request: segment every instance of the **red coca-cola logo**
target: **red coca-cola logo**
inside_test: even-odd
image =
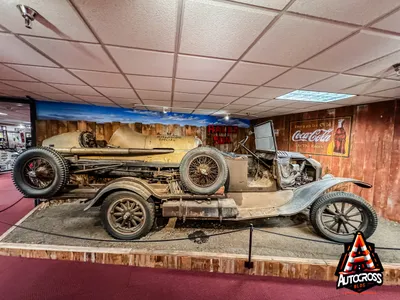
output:
[[[301,130],[297,130],[293,135],[292,137],[292,141],[297,142],[301,141],[316,142],[329,142],[331,138],[331,134],[333,130],[333,129],[318,129],[312,132],[302,132]]]

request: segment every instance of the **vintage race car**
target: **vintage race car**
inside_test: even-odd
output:
[[[202,146],[197,137],[146,136],[136,132],[128,126],[123,126],[116,131],[108,142],[98,141],[91,132],[75,132],[62,134],[45,140],[42,147],[31,148],[22,153],[15,162],[13,177],[16,187],[27,197],[44,199],[79,198],[87,202],[86,210],[94,206],[101,206],[101,217],[105,228],[110,235],[119,239],[133,239],[142,237],[150,231],[156,217],[239,221],[281,216],[290,216],[310,208],[310,221],[317,233],[326,238],[340,242],[350,242],[357,231],[362,231],[366,237],[372,236],[377,226],[377,216],[373,208],[362,198],[352,193],[328,190],[342,183],[353,183],[363,188],[372,188],[369,184],[350,178],[337,178],[331,175],[322,176],[322,168],[320,163],[299,153],[277,150],[273,124],[269,121],[254,127],[255,151],[251,151],[246,145],[248,136],[237,145],[249,154],[225,153],[211,147]]]
[[[18,157],[19,153],[13,149],[0,149],[0,173],[2,173],[7,172],[12,170],[12,167],[15,159]]]

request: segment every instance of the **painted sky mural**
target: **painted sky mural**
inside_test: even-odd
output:
[[[222,117],[168,112],[166,113],[155,111],[136,110],[127,108],[109,107],[80,104],[68,103],[49,102],[37,101],[37,118],[40,120],[51,120],[84,121],[100,123],[116,122],[127,123],[133,123],[137,122],[145,124],[165,124],[163,125],[177,124],[181,126],[187,125],[196,126],[219,125],[232,126],[236,126],[244,128],[248,128],[250,124],[249,120],[233,118],[226,120]]]

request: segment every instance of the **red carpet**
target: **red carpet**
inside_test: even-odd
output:
[[[230,275],[129,267],[72,262],[0,257],[0,300],[4,300],[87,299],[142,299],[163,299],[217,300],[228,299],[262,300],[273,299],[364,299],[400,299],[400,287],[383,286],[374,288],[361,295],[355,295],[347,290],[336,290],[334,282],[291,280],[268,277],[254,277],[238,275]],[[18,200],[21,196],[13,187],[9,175],[0,175],[0,210]],[[16,222],[33,207],[33,200],[24,200],[9,210],[0,214],[0,219],[9,222]],[[7,230],[7,226],[0,226],[0,232]]]

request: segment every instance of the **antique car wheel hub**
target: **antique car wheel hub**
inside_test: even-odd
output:
[[[116,230],[127,233],[131,233],[140,230],[144,223],[144,209],[142,204],[133,199],[125,198],[115,202],[111,209],[110,214],[110,223]]]
[[[321,220],[324,226],[327,230],[340,235],[349,235],[359,230],[363,227],[364,221],[364,217],[362,209],[352,204],[344,202],[335,203],[326,205],[323,209],[323,213],[321,215]]]
[[[46,188],[51,185],[54,180],[55,173],[53,168],[47,160],[43,158],[32,158],[26,162],[23,168],[23,173],[25,182],[30,186],[36,189],[42,189]]]
[[[189,177],[193,184],[202,187],[207,187],[212,185],[217,179],[220,171],[217,162],[212,158],[208,156],[203,155],[194,158],[190,163],[189,168]]]

